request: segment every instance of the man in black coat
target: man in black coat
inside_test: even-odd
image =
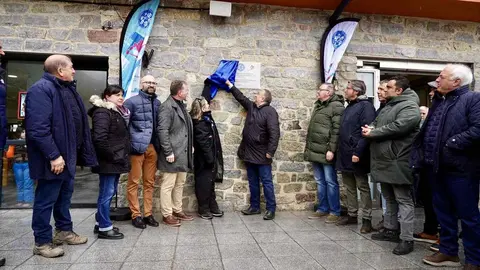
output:
[[[415,171],[424,171],[429,180],[433,193],[433,204],[440,226],[440,251],[423,259],[425,263],[436,266],[460,266],[460,261],[458,255],[458,219],[461,220],[466,265],[464,269],[480,269],[480,212],[478,208],[479,197],[480,161],[478,150],[480,146],[480,94],[469,90],[469,85],[473,80],[472,71],[465,65],[447,65],[436,80],[438,87],[434,97],[432,106],[426,120],[414,142],[411,157],[411,165]]]
[[[371,221],[372,215],[372,201],[370,193],[370,187],[368,181],[368,177],[370,161],[368,142],[361,134],[362,126],[370,124],[375,118],[375,108],[366,95],[366,86],[364,82],[360,80],[351,80],[345,90],[345,98],[347,99],[348,105],[344,111],[341,119],[336,166],[337,170],[342,172],[342,180],[347,190],[347,196],[348,216],[343,216],[337,223],[337,225],[357,224],[358,201],[357,192],[357,187],[360,192],[361,200],[361,207],[363,211],[361,233],[368,233],[372,231],[372,226]]]
[[[270,105],[272,99],[270,91],[266,90],[261,90],[255,96],[254,102],[245,97],[231,82],[227,81],[226,84],[230,89],[234,97],[247,111],[247,116],[242,134],[242,141],[238,150],[238,156],[246,163],[250,192],[250,207],[241,212],[246,215],[260,214],[260,180],[262,181],[266,203],[266,212],[263,218],[266,220],[274,220],[276,207],[274,188],[272,177],[272,172],[271,163],[279,142],[280,131],[277,111]]]

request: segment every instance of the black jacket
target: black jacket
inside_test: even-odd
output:
[[[194,168],[196,173],[206,169],[211,170],[215,178],[215,182],[223,182],[223,157],[220,139],[216,125],[210,113],[204,113],[201,119],[193,119],[194,133],[194,146],[195,150],[194,157]]]
[[[92,172],[102,174],[118,174],[130,172],[130,163],[129,156],[131,144],[128,126],[125,120],[117,110],[115,104],[104,101],[97,96],[91,96],[90,101],[94,106],[88,112],[89,116],[92,117],[92,139],[97,155],[99,166],[92,168]]]
[[[336,167],[337,171],[352,172],[363,174],[369,173],[370,169],[369,143],[362,135],[361,130],[361,126],[368,125],[374,121],[375,117],[375,109],[373,105],[366,96],[362,96],[357,99],[349,102],[349,104],[344,111],[341,120],[337,154]],[[354,155],[360,158],[360,162],[356,163],[352,163],[352,156]]]
[[[278,115],[275,109],[268,104],[265,104],[257,107],[257,105],[246,97],[234,86],[231,91],[236,100],[247,110],[247,115],[242,135],[242,141],[239,146],[238,153],[239,158],[246,162],[254,164],[271,164],[273,160],[266,157],[267,152],[273,157],[278,145],[280,134]]]

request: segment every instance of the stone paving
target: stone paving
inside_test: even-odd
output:
[[[88,243],[84,245],[65,247],[65,255],[59,258],[49,259],[32,255],[33,234],[30,227],[31,219],[31,210],[0,210],[0,257],[7,257],[7,265],[0,270],[19,269],[23,270],[42,269],[54,270],[73,269],[99,269],[103,270],[116,269],[240,269],[283,269],[287,270],[302,269],[431,269],[422,263],[421,258],[426,254],[430,254],[427,244],[415,243],[415,252],[405,256],[396,256],[391,253],[395,243],[371,241],[369,235],[360,235],[358,226],[340,227],[326,224],[321,220],[307,220],[308,212],[278,212],[275,221],[264,221],[261,216],[244,216],[236,212],[226,213],[224,217],[207,221],[198,218],[191,222],[184,222],[180,228],[173,228],[162,225],[158,228],[149,227],[144,230],[136,229],[128,222],[119,222],[115,223],[125,235],[125,239],[116,241],[98,239],[93,235],[94,214],[96,209],[72,209],[72,215],[76,232],[89,237]],[[375,211],[374,223],[378,221],[379,211]],[[421,215],[416,220],[417,229],[421,224]],[[422,212],[420,208],[415,212]]]

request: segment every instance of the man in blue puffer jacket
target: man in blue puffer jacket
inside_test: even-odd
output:
[[[35,83],[28,89],[26,99],[26,116],[25,120],[30,174],[31,178],[37,180],[32,219],[32,228],[34,232],[35,242],[33,253],[46,257],[57,257],[65,254],[62,248],[55,245],[66,243],[70,245],[85,244],[88,239],[73,232],[73,224],[69,210],[73,191],[76,166],[83,166],[92,167],[98,164],[91,137],[88,120],[83,102],[76,89],[76,83],[74,79],[75,72],[71,59],[64,55],[52,55],[47,58],[44,64],[45,72],[40,80]],[[52,229],[50,222],[52,211],[55,222],[55,234],[52,240]]]
[[[157,83],[152,75],[142,77],[139,94],[125,101],[124,106],[130,110],[131,114],[129,127],[131,139],[131,172],[130,170],[127,186],[127,196],[130,209],[132,213],[132,225],[143,230],[147,225],[156,227],[160,225],[154,218],[152,214],[154,184],[157,167],[157,158],[158,140],[156,133],[157,113],[161,104],[155,93]],[[139,179],[143,177],[144,219],[140,210],[138,195]]]
[[[431,256],[427,256],[422,260],[428,264],[436,266],[460,266],[460,261],[458,255],[458,219],[461,220],[466,261],[466,269],[480,269],[480,213],[478,207],[479,196],[480,160],[478,153],[480,145],[480,93],[469,90],[469,85],[473,79],[472,71],[465,65],[447,65],[436,80],[438,87],[434,97],[432,107],[422,128],[415,140],[411,157],[411,164],[414,170],[424,170],[430,182],[433,193],[433,205],[441,227],[440,234],[440,251]]]

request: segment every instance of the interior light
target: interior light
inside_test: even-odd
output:
[[[18,78],[18,76],[16,75],[8,75],[9,78]]]

